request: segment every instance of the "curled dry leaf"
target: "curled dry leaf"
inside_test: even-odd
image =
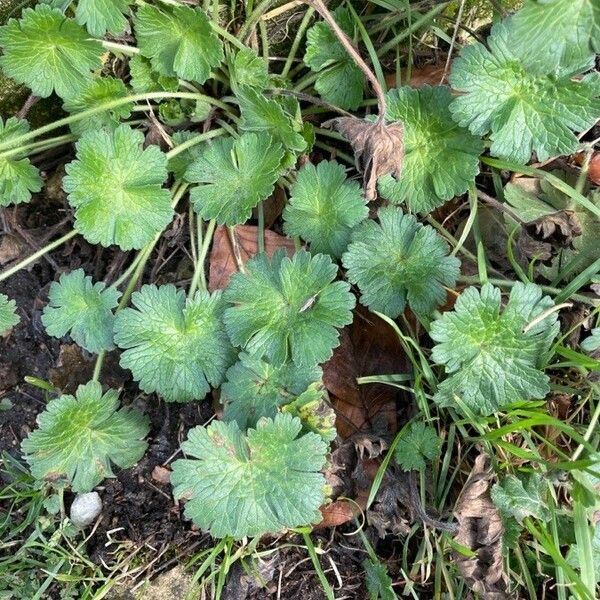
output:
[[[363,184],[365,196],[368,202],[377,198],[377,181],[380,176],[390,174],[398,180],[401,174],[404,155],[404,128],[402,122],[385,123],[381,117],[373,122],[353,117],[340,117],[324,122],[323,126],[335,129],[349,141],[353,149],[357,170],[363,174]]]
[[[454,538],[457,543],[474,551],[475,556],[468,556],[455,552],[453,557],[461,574],[471,589],[480,595],[483,600],[501,600],[509,598],[507,591],[507,576],[503,569],[502,549],[503,527],[500,514],[490,497],[490,486],[493,475],[487,455],[481,453],[476,459],[472,472],[459,497],[454,511],[458,524],[458,531]]]
[[[572,247],[574,238],[582,234],[582,229],[581,224],[577,216],[573,211],[565,210],[561,210],[528,222],[525,226],[529,233],[535,238],[548,241],[552,247],[557,246],[561,248]]]
[[[218,226],[215,231],[209,262],[209,275],[208,288],[210,292],[227,287],[230,277],[238,270],[233,246],[226,227]],[[258,253],[257,234],[259,229],[255,226],[245,225],[237,225],[234,230],[242,262],[245,263]],[[269,230],[265,230],[265,252],[270,257],[279,248],[284,248],[290,257],[295,252],[294,241]]]

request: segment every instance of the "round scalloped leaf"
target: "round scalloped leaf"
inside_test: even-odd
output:
[[[125,408],[119,409],[119,391],[109,390],[103,396],[101,385],[95,381],[78,387],[76,397],[64,395],[49,402],[45,410],[37,417],[38,427],[22,443],[22,450],[35,478],[55,482],[67,479],[75,493],[89,492],[105,478],[113,476],[111,462],[121,468],[130,468],[142,457],[148,445],[143,439],[147,434],[149,429],[148,418],[138,411]]]
[[[366,221],[355,230],[352,241],[342,259],[349,281],[357,285],[361,292],[361,302],[370,309],[394,318],[404,312],[407,303],[416,314],[428,315],[445,302],[446,294],[444,286],[454,287],[460,268],[460,262],[457,258],[448,256],[449,246],[431,227],[420,224],[414,216],[404,213],[398,207],[384,207],[378,211],[379,223],[371,220]]]
[[[548,376],[541,370],[549,358],[551,345],[559,330],[557,313],[553,312],[532,326],[528,325],[554,305],[551,298],[544,296],[537,285],[517,282],[511,292],[506,306],[502,309],[500,290],[489,284],[484,285],[480,291],[473,287],[466,288],[458,298],[452,311],[446,312],[432,323],[430,334],[435,343],[431,356],[437,364],[444,364],[448,377],[438,387],[434,400],[443,406],[455,406],[456,395],[476,414],[489,415],[514,402],[545,398],[550,389]]]
[[[401,121],[404,125],[404,140],[405,154],[400,179],[396,180],[392,175],[386,175],[379,180],[379,191],[383,197],[395,203],[405,202],[411,212],[429,212],[455,196],[463,194],[479,172],[479,156],[483,150],[482,140],[454,122],[449,110],[452,95],[449,88],[442,86],[424,86],[418,89],[404,87],[392,90],[387,95],[387,106],[386,119],[391,122]]]
[[[191,458],[175,460],[171,479],[176,499],[186,498],[185,514],[198,526],[218,538],[229,536],[238,539],[279,531],[320,521],[322,517],[319,508],[325,500],[325,479],[320,470],[326,462],[327,445],[318,434],[310,433],[298,437],[302,427],[300,420],[286,414],[277,414],[274,419],[263,419],[244,436],[235,422],[227,423],[216,421],[207,427],[197,426],[189,432],[188,439],[182,445],[182,451]]]
[[[324,22],[318,22],[308,30],[304,62],[312,70],[318,74],[314,85],[316,90],[322,98],[343,109],[356,111],[363,99],[364,81],[364,75],[333,32],[330,26]],[[332,14],[340,27],[352,40],[355,36],[355,25],[351,12],[346,8],[337,8]]]
[[[409,425],[408,429],[404,431],[395,450],[394,456],[396,461],[404,471],[408,471],[415,470],[424,471],[426,467],[426,463],[435,459],[439,456],[441,441],[434,427],[420,421],[414,421]]]
[[[338,259],[347,248],[353,228],[368,217],[368,208],[363,198],[360,185],[356,182],[346,178],[344,167],[334,161],[324,161],[315,166],[309,163],[299,170],[295,184],[292,186],[290,199],[284,210],[284,230],[288,236],[299,236],[311,244],[311,252],[328,254]]]
[[[67,176],[62,181],[70,203],[75,209],[75,228],[91,243],[99,243],[105,246],[115,244],[124,250],[139,249],[148,243],[169,224],[173,216],[169,191],[161,187],[167,177],[167,159],[157,146],[151,145],[143,149],[144,136],[142,132],[131,129],[128,125],[121,125],[113,131],[103,130],[90,131],[83,135],[76,145],[76,160],[66,165]]]
[[[16,305],[15,301],[10,299],[5,295],[0,293],[0,336],[2,336],[20,322],[20,318],[16,313]]]
[[[75,96],[91,76],[93,70],[101,67],[102,44],[98,41],[89,39],[88,33],[72,19],[65,17],[60,10],[52,8],[46,4],[40,3],[35,9],[27,8],[23,11],[21,20],[10,19],[7,25],[0,28],[0,46],[4,54],[0,57],[0,64],[5,74],[17,82],[29,86],[34,95],[44,97],[50,96],[54,90],[62,98]]]
[[[103,104],[128,96],[128,90],[122,80],[111,77],[99,77],[90,81],[80,93],[74,98],[66,99],[63,105],[64,110],[70,113],[76,113],[95,108]],[[105,127],[113,129],[119,125],[119,121],[130,116],[134,103],[129,103],[106,111],[98,113],[74,122],[70,126],[72,132],[80,137],[87,131]]]
[[[103,282],[92,284],[92,277],[86,276],[82,268],[61,276],[59,282],[52,282],[49,293],[49,303],[43,311],[42,321],[49,335],[60,338],[69,333],[73,341],[90,352],[97,353],[114,348],[113,339],[114,316],[113,309],[117,306],[120,293],[113,287],[106,288]]]
[[[591,335],[585,338],[580,344],[582,350],[589,353],[594,352],[600,348],[600,328],[595,328],[590,331]],[[1,332],[1,326],[0,329]]]
[[[37,168],[31,164],[29,159],[20,153],[0,158],[0,208],[29,201],[33,193],[39,192],[42,188],[42,179]],[[4,143],[28,132],[29,128],[28,122],[11,116],[5,122],[0,116],[0,142]]]
[[[491,131],[491,153],[496,156],[524,164],[530,160],[532,152],[536,152],[538,160],[544,161],[553,156],[568,155],[577,149],[579,141],[573,132],[585,131],[594,125],[600,117],[599,89],[592,79],[573,80],[574,71],[570,68],[558,66],[553,61],[547,62],[535,60],[530,64],[511,43],[510,30],[503,21],[494,26],[487,42],[489,49],[480,42],[465,46],[453,63],[450,79],[452,86],[463,94],[454,99],[450,107],[453,119],[476,135],[484,135]],[[581,65],[584,72],[590,65]]]
[[[241,346],[248,352],[267,356],[273,364],[280,365],[290,360],[300,366],[311,366],[328,360],[339,343],[338,329],[352,322],[352,310],[355,305],[355,298],[350,292],[350,287],[346,282],[336,281],[337,268],[328,255],[318,254],[313,257],[303,249],[289,259],[283,250],[278,250],[270,260],[265,254],[259,254],[246,264],[247,273],[235,273],[223,295],[232,306],[226,309],[224,319],[227,331],[234,345]]]
[[[163,6],[159,8],[149,5],[144,5],[137,11],[134,21],[135,34],[141,54],[151,60],[152,68],[162,75],[173,77],[175,76],[202,84],[209,78],[212,69],[218,66],[224,58],[221,42],[213,31],[208,18],[201,9],[184,6],[169,7]]]
[[[263,58],[257,55],[256,51],[250,48],[244,48],[236,52],[233,58],[229,59],[231,80],[233,86],[247,86],[263,90],[269,85],[269,77],[267,64]]]
[[[130,370],[141,389],[147,393],[156,392],[167,401],[184,402],[203,399],[210,390],[210,386],[218,387],[222,382],[226,371],[233,361],[234,353],[221,320],[223,309],[220,291],[212,294],[200,291],[191,299],[186,300],[184,292],[169,284],[162,286],[146,285],[132,295],[132,303],[135,308],[126,308],[117,314],[115,326],[115,343],[124,350],[121,356],[121,366]]]
[[[253,208],[272,193],[274,185],[281,173],[281,164],[284,154],[282,146],[274,142],[268,134],[263,132],[259,134],[245,133],[237,139],[229,138],[216,140],[207,144],[185,173],[186,181],[202,184],[193,188],[190,193],[190,198],[196,211],[206,220],[215,219],[220,224],[232,225],[244,223],[251,216]]]
[[[255,355],[240,353],[238,362],[227,370],[225,383],[221,386],[221,401],[224,406],[223,421],[236,421],[242,431],[255,425],[261,417],[274,417],[278,411],[278,407],[290,402],[305,392],[310,385],[320,380],[323,372],[318,366],[300,367],[290,363],[279,366],[274,366]]]
[[[113,35],[117,35],[121,33],[126,29],[128,22],[125,16],[127,14],[130,4],[133,4],[133,0],[78,0],[75,12],[75,16],[78,23],[86,26],[89,33],[93,36],[102,37],[108,32]]]

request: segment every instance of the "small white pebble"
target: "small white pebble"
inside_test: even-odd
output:
[[[102,510],[102,502],[100,496],[97,492],[88,492],[90,493],[78,494],[72,504],[70,510],[70,518],[74,525],[84,528],[94,522]]]

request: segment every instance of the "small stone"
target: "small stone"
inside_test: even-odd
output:
[[[78,494],[72,504],[70,510],[70,518],[74,525],[82,528],[87,526],[94,522],[102,510],[102,502],[100,496],[97,492],[89,492],[91,493]]]
[[[152,472],[152,479],[156,482],[162,484],[168,484],[170,481],[171,472],[170,470],[159,465],[156,465]]]

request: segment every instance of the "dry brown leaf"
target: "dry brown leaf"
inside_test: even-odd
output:
[[[401,373],[408,371],[408,365],[396,336],[392,329],[382,320],[362,307],[358,307],[352,324],[342,330],[339,344],[331,358],[323,367],[324,375],[323,379],[336,412],[336,427],[339,435],[344,439],[360,431],[373,431],[375,425],[386,425],[390,430],[395,431],[396,415],[396,403],[399,398],[398,389],[382,384],[356,384],[356,378],[362,376]]]
[[[208,290],[212,291],[226,287],[230,278],[237,270],[237,266],[231,241],[226,227],[218,226],[215,231],[209,262],[209,273]],[[257,254],[258,250],[257,239],[258,227],[249,225],[239,225],[234,228],[240,251],[241,259],[244,263]],[[294,254],[295,249],[293,240],[279,235],[269,230],[265,230],[265,252],[270,257],[279,248],[284,248],[290,256]]]
[[[345,500],[337,500],[320,508],[321,513],[323,518],[314,528],[328,528],[340,526],[352,520],[359,511],[357,506],[350,502]]]
[[[582,229],[581,224],[576,214],[572,211],[564,210],[560,210],[527,223],[525,226],[529,233],[535,238],[544,240],[550,243],[552,247],[557,247],[564,248],[569,247],[573,248],[573,239],[582,234]]]
[[[402,69],[401,74],[401,80],[403,84],[413,87],[420,87],[424,85],[440,85],[447,82],[447,73],[445,78],[445,62],[441,63],[427,64],[420,67],[412,68],[410,72],[410,79],[406,81],[408,73],[407,69]],[[392,88],[396,87],[396,73],[392,72],[385,76],[386,83],[388,88]]]
[[[404,128],[401,122],[386,124],[382,119],[372,122],[352,117],[340,117],[324,122],[322,126],[333,128],[343,135],[349,141],[353,148],[357,170],[363,174],[363,188],[367,201],[375,200],[377,196],[377,181],[380,176],[390,174],[398,180],[401,174],[404,156]]]
[[[153,470],[151,476],[154,481],[158,483],[166,485],[170,482],[171,472],[170,470],[166,468],[159,465],[156,465]]]
[[[461,574],[471,589],[480,595],[483,600],[501,600],[509,598],[507,591],[507,577],[503,567],[502,549],[503,527],[500,513],[492,501],[489,492],[491,481],[494,476],[489,464],[489,460],[486,454],[480,454],[476,459],[472,472],[458,499],[454,513],[458,523],[458,530],[454,538],[457,543],[472,550],[476,555],[470,558],[454,551],[453,557]]]

